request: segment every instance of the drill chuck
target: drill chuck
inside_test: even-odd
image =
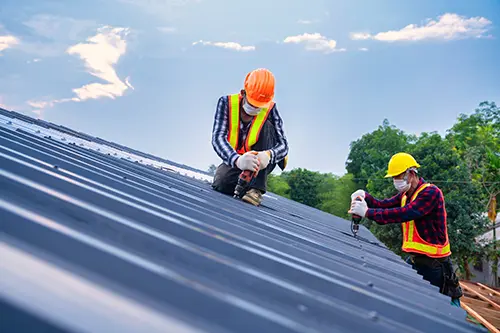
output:
[[[256,173],[248,170],[244,170],[246,171],[241,172],[240,176],[239,176],[237,184],[234,191],[234,196],[232,197],[238,198],[242,198],[245,193],[247,189],[248,186],[254,177]]]
[[[362,218],[361,216],[354,214],[352,214],[351,230],[356,237],[358,230],[359,232],[359,224]],[[360,197],[356,197],[355,200],[357,201],[361,201],[361,199]]]

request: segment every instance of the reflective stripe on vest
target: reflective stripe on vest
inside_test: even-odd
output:
[[[429,243],[421,238],[415,226],[414,220],[402,223],[403,237],[403,241],[402,250],[406,252],[411,252],[418,253],[437,258],[441,257],[445,257],[451,254],[447,230],[446,215],[445,211],[445,227],[446,241],[444,245],[438,245]],[[427,183],[422,185],[416,190],[410,201],[414,201],[418,194],[427,187],[432,185]],[[407,198],[406,194],[402,196],[401,207],[405,206]]]
[[[242,98],[241,94],[228,95],[229,105],[229,122],[228,141],[233,148],[240,154],[250,151],[253,145],[258,141],[261,130],[268,117],[270,111],[274,105],[273,102],[269,108],[264,108],[257,116],[253,117],[252,123],[246,138],[245,142],[240,149],[238,149],[239,143],[240,112],[240,102]]]

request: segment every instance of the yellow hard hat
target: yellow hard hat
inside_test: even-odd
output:
[[[393,177],[401,174],[407,170],[412,167],[421,167],[414,158],[414,157],[407,153],[400,152],[392,156],[388,164],[388,169],[385,178]]]

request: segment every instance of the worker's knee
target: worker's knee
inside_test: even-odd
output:
[[[219,183],[221,184],[212,184],[212,187],[215,191],[220,192],[224,194],[232,195],[234,192],[235,186],[231,186],[230,184]]]
[[[227,194],[233,194],[235,188],[237,183],[240,172],[237,168],[233,168],[223,163],[217,168],[211,185],[213,189],[219,192]]]

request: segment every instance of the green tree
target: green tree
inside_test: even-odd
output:
[[[287,172],[283,172],[282,175],[290,187],[290,199],[312,207],[317,207],[320,201],[318,188],[324,178],[320,173],[301,168],[297,168]]]
[[[346,174],[341,177],[330,174],[327,174],[322,182],[319,186],[319,195],[320,203],[317,208],[334,215],[343,218],[350,219],[350,216],[347,212],[350,206],[350,195],[357,189],[357,185],[353,178],[353,174]]]
[[[217,168],[214,164],[211,164],[208,169],[207,171],[210,175],[215,176],[215,175]]]
[[[359,188],[371,188],[371,190],[379,190],[379,183],[375,184],[371,184],[367,179],[380,179],[384,174],[389,160],[392,155],[398,152],[405,151],[416,138],[412,135],[409,135],[398,129],[394,125],[390,125],[388,120],[384,119],[383,124],[374,131],[364,135],[359,139],[350,144],[350,151],[346,163],[346,170],[354,176],[354,177]]]
[[[290,187],[287,182],[285,178],[283,177],[270,174],[268,177],[268,184],[267,182],[268,191],[289,199],[290,199]]]
[[[447,136],[457,151],[467,164],[470,175],[470,179],[481,185],[484,191],[482,197],[485,211],[486,212],[493,197],[497,197],[500,193],[500,110],[494,102],[482,102],[472,115],[461,114],[458,119],[457,123],[448,131]]]
[[[450,130],[448,130],[447,136],[454,148],[466,163],[469,175],[469,179],[480,186],[482,190],[479,196],[482,202],[482,211],[497,210],[496,204],[500,195],[500,110],[494,102],[482,102],[472,115],[461,114],[456,122]],[[494,280],[498,283],[498,248],[495,242],[491,246],[483,247],[484,253],[488,258],[493,260],[493,269],[495,276]]]

